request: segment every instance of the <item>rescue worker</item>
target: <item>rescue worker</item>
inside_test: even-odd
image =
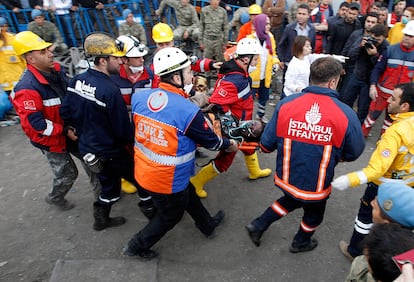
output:
[[[212,218],[195,193],[194,187],[189,183],[189,179],[195,168],[195,152],[198,144],[210,150],[218,150],[237,151],[237,145],[235,141],[219,137],[209,128],[203,115],[198,107],[186,99],[187,94],[183,90],[184,86],[192,82],[193,76],[190,65],[191,63],[186,54],[178,48],[170,47],[158,51],[154,58],[154,70],[161,80],[159,88],[140,91],[139,95],[133,95],[132,100],[133,119],[135,126],[135,177],[141,186],[150,194],[157,209],[155,217],[139,232],[135,234],[124,249],[124,254],[130,256],[138,256],[148,259],[154,258],[158,254],[150,248],[180,221],[185,211],[192,217],[197,228],[207,237],[211,237],[216,227],[220,224],[224,217],[224,212],[220,211]]]
[[[160,50],[164,48],[170,47],[174,47],[174,35],[171,27],[164,23],[159,23],[153,26],[152,33],[152,37],[156,45],[156,49],[154,54]],[[195,56],[195,60],[192,61],[191,68],[194,72],[202,73],[210,71],[214,69],[219,69],[223,63],[220,61],[217,62],[211,59],[205,58],[199,59]],[[154,78],[153,87],[154,88],[158,87],[159,77],[155,76]],[[147,60],[152,63],[152,59]],[[153,65],[151,65],[151,69],[153,69]]]
[[[23,31],[16,35],[12,44],[16,55],[24,58],[27,63],[27,69],[10,95],[12,103],[21,120],[22,129],[29,138],[33,146],[40,149],[47,159],[52,171],[53,177],[52,187],[45,200],[48,204],[53,205],[64,211],[71,210],[75,206],[64,198],[71,188],[78,175],[78,171],[74,162],[67,149],[66,135],[73,135],[74,131],[70,128],[64,128],[64,123],[59,114],[59,109],[66,94],[66,75],[59,64],[54,62],[54,55],[50,48],[52,44],[44,41],[37,35],[30,31]]]
[[[111,75],[111,78],[120,89],[121,93],[126,105],[131,105],[131,95],[137,91],[134,90],[141,88],[151,88],[154,76],[150,68],[144,66],[144,56],[148,54],[148,52],[145,45],[140,42],[135,36],[118,36],[117,40],[125,45],[126,51],[125,56],[121,58],[122,62],[119,74]]]
[[[13,88],[19,80],[26,67],[25,61],[18,56],[13,48],[12,43],[16,36],[8,31],[8,22],[4,17],[0,17],[0,87],[9,95]]]
[[[145,45],[140,43],[140,41],[135,37],[131,35],[127,36],[123,35],[117,38],[117,40],[125,45],[126,51],[125,57],[121,57],[122,63],[119,74],[111,75],[111,78],[120,89],[123,98],[128,108],[130,109],[132,93],[141,88],[151,88],[154,76],[152,71],[148,67],[144,67],[144,57],[148,52]],[[133,184],[122,178],[121,181],[121,188],[123,192],[131,194],[137,192],[136,188]]]
[[[257,64],[262,47],[259,42],[252,38],[245,38],[240,40],[236,47],[236,58],[226,61],[220,69],[215,87],[209,101],[211,103],[220,105],[225,113],[230,113],[240,120],[252,120],[254,103],[253,100],[253,93],[251,87],[251,79],[248,72],[249,67],[253,67]],[[220,151],[214,160],[200,170],[195,176],[190,179],[196,190],[197,195],[201,198],[207,197],[207,193],[203,188],[206,183],[214,178],[221,173],[227,171],[235,158],[237,152],[232,152]],[[245,162],[249,172],[249,178],[253,180],[256,179],[269,176],[272,172],[269,168],[261,169],[259,165],[257,153],[253,150],[241,150],[245,156]]]
[[[404,35],[402,42],[388,47],[386,52],[379,58],[371,74],[369,94],[372,100],[369,107],[369,112],[362,125],[364,136],[368,137],[371,129],[380,115],[387,106],[388,98],[392,95],[394,87],[396,84],[411,82],[414,74],[414,20],[408,22],[406,26],[403,30]],[[391,125],[392,121],[387,113],[383,122],[382,133]]]
[[[249,6],[248,10],[249,18],[250,20],[242,25],[237,36],[237,40],[235,41],[240,41],[241,39],[246,37],[246,36],[250,35],[255,31],[253,23],[255,17],[258,15],[262,14],[262,7],[256,4],[252,4],[254,5]]]
[[[342,66],[338,61],[331,57],[319,58],[311,64],[310,85],[300,93],[288,96],[279,102],[269,123],[265,128],[260,141],[260,147],[263,152],[269,153],[277,149],[276,168],[274,183],[284,194],[269,207],[258,217],[246,226],[250,238],[256,246],[260,246],[262,236],[272,223],[282,218],[296,209],[302,208],[304,212],[300,226],[291,244],[289,251],[295,253],[310,251],[317,247],[318,241],[312,237],[316,230],[323,220],[327,200],[331,192],[331,183],[334,173],[334,168],[340,160],[347,161],[354,161],[362,154],[364,147],[364,140],[359,121],[354,111],[339,100],[336,90],[340,77]]]
[[[97,231],[121,225],[126,221],[124,217],[109,217],[112,205],[120,199],[121,177],[132,183],[138,188],[138,192],[141,199],[140,208],[147,217],[153,216],[154,209],[150,197],[136,182],[133,175],[133,158],[132,154],[133,134],[133,127],[125,104],[119,89],[110,78],[110,75],[119,73],[121,59],[125,54],[125,46],[105,33],[92,33],[85,38],[84,45],[85,55],[93,58],[94,67],[74,77],[68,85],[68,94],[65,98],[60,111],[62,117],[67,123],[75,128],[79,141],[79,150],[85,160],[98,167],[97,174],[102,186],[101,192],[98,200],[94,202],[94,220],[93,229]]]
[[[414,186],[413,172],[414,168],[413,150],[414,138],[413,134],[414,130],[414,83],[398,84],[394,87],[392,96],[388,97],[388,112],[393,122],[391,126],[383,133],[371,158],[366,167],[359,171],[352,172],[337,178],[332,182],[332,186],[337,189],[343,190],[349,187],[355,187],[363,184],[368,183],[364,194],[361,200],[359,211],[355,221],[353,233],[349,244],[344,241],[340,241],[339,245],[341,251],[348,259],[353,260],[353,258],[362,254],[362,247],[360,244],[369,232],[373,224],[372,217],[372,207],[369,203],[377,197],[378,186],[382,183],[399,183],[411,186]]]

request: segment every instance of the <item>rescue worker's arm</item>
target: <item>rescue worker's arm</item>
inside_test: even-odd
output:
[[[22,120],[22,125],[28,125],[39,134],[46,136],[55,136],[63,134],[63,125],[59,123],[56,123],[46,118],[43,113],[44,110],[43,101],[41,97],[37,91],[28,89],[24,89],[16,92],[11,95],[13,105]]]
[[[210,127],[205,119],[204,115],[199,111],[192,122],[187,130],[186,129],[185,135],[194,140],[198,144],[210,150],[214,150],[215,151],[219,150],[236,151],[237,149],[237,142],[233,140],[230,140],[226,138],[222,138],[216,135]]]
[[[346,109],[350,112],[347,114],[348,120],[348,126],[345,135],[343,143],[343,147],[342,151],[341,160],[349,162],[355,160],[362,154],[365,147],[365,141],[359,121],[357,116],[354,111],[353,111],[348,108]]]
[[[343,190],[349,187],[355,187],[359,185],[367,183],[378,179],[386,174],[393,162],[398,153],[398,148],[402,145],[401,140],[392,128],[389,128],[382,136],[380,141],[377,144],[377,148],[373,153],[371,157],[367,166],[359,171],[352,172],[348,174],[339,177],[332,182],[332,186],[340,190]]]
[[[195,60],[195,62],[191,64],[191,68],[193,71],[201,73],[210,71],[214,69],[215,69],[215,64],[218,63],[214,61],[214,60],[206,58],[202,58],[204,59],[199,59]],[[222,62],[220,65],[221,66]]]

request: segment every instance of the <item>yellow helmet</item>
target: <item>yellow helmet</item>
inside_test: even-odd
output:
[[[249,7],[248,11],[250,15],[255,15],[262,14],[262,9],[259,5],[255,4],[254,4],[250,6]]]
[[[36,34],[30,31],[24,31],[15,35],[15,39],[12,43],[12,45],[16,53],[16,55],[21,55],[31,51],[40,50],[44,49],[52,45],[52,43],[46,42]]]
[[[126,46],[120,41],[107,34],[103,33],[95,32],[97,33],[92,33],[87,36],[84,41],[83,46],[86,56],[108,56],[121,57],[125,56],[126,52]]]
[[[155,43],[163,43],[172,41],[174,36],[173,33],[173,32],[170,26],[164,23],[159,23],[155,25],[154,26],[152,30],[152,37]]]

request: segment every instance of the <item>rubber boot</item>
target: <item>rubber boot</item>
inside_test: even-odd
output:
[[[257,153],[255,153],[251,155],[245,155],[245,160],[246,166],[249,172],[249,179],[253,180],[259,178],[266,177],[272,174],[272,170],[268,168],[262,169],[261,169],[259,165]]]
[[[136,193],[137,191],[137,189],[133,184],[126,180],[122,178],[121,181],[121,188],[123,192],[130,194]]]
[[[109,205],[102,205],[95,201],[94,206],[94,215],[95,221],[93,226],[93,230],[100,231],[106,228],[114,227],[122,225],[127,221],[124,217],[115,217],[113,218],[109,217],[110,209],[111,211],[111,206]]]
[[[213,165],[213,163],[211,163],[206,166],[205,166],[194,176],[190,178],[190,182],[192,183],[195,188],[196,194],[201,198],[205,198],[207,197],[207,193],[203,188],[206,183],[214,178],[219,174],[216,170]]]

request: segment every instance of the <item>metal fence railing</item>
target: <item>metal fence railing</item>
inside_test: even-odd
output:
[[[122,11],[127,8],[131,10],[134,15],[136,21],[145,27],[149,47],[153,47],[153,43],[151,37],[151,29],[160,19],[155,16],[154,10],[158,8],[158,0],[149,1],[145,0],[131,0],[129,1],[117,2],[105,5],[105,9],[101,10],[86,8],[80,8],[76,11],[68,11],[68,13],[63,15],[57,15],[49,11],[42,11],[46,19],[56,24],[66,44],[73,47],[79,47],[88,33],[96,31],[104,31],[116,36],[118,35],[118,27],[124,20],[122,17]],[[31,16],[32,9],[21,9],[18,14],[6,9],[4,6],[0,5],[0,16],[6,18],[10,26],[9,30],[14,33],[26,30],[28,23],[32,21]],[[165,22],[174,28],[179,24],[179,20],[176,16],[174,9],[168,8],[165,12]],[[205,6],[209,4],[209,0],[193,0],[192,3],[198,12]],[[235,10],[240,7],[231,5],[232,11],[228,13],[230,21]]]

